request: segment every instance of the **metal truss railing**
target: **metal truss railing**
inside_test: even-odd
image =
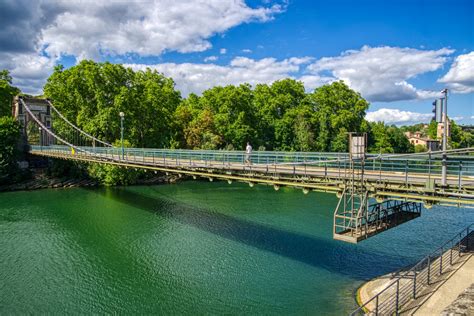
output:
[[[207,167],[219,167],[226,168],[233,164],[245,164],[246,154],[242,151],[222,151],[166,149],[151,149],[125,148],[123,154],[121,148],[107,147],[92,147],[78,146],[78,150],[94,155],[99,155],[106,158],[122,159],[126,161],[160,163],[173,162],[182,166],[192,166],[197,162],[201,162]],[[259,165],[272,166],[277,165],[289,169],[293,168],[317,167],[335,170],[342,172],[349,170],[350,164],[347,153],[315,153],[293,152],[277,152],[255,151],[250,157],[251,165]],[[441,167],[442,163],[440,157],[420,157],[412,156],[408,158],[398,157],[389,157],[385,159],[383,155],[378,158],[354,163],[352,167],[356,170],[364,169],[364,172],[377,176],[378,172],[380,182],[384,180],[383,176],[385,172],[391,172],[398,175],[408,183],[410,174],[421,174],[428,175],[428,182],[431,175],[434,179],[441,174]],[[456,178],[461,186],[463,177],[474,176],[474,156],[464,155],[450,156],[447,163],[448,176]],[[48,151],[69,151],[68,146],[56,145],[49,146],[32,146],[35,150]]]

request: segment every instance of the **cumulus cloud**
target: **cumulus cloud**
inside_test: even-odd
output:
[[[157,56],[166,51],[191,52],[203,51],[211,47],[210,38],[242,23],[263,22],[270,20],[277,14],[283,11],[283,7],[277,4],[251,8],[242,0],[212,0],[208,1],[196,0],[176,1],[170,0],[156,1],[146,0],[124,1],[117,0],[105,1],[61,0],[56,1],[46,0],[31,1],[27,0],[2,0],[0,4],[0,67],[11,71],[15,84],[27,93],[41,93],[41,86],[52,71],[55,63],[61,56],[67,55],[74,56],[78,60],[89,58],[99,60],[106,55],[124,55]]]
[[[242,52],[245,53],[252,53],[252,50],[250,49],[243,49]]]
[[[433,115],[429,113],[420,113],[395,109],[382,108],[375,111],[369,112],[365,115],[367,120],[373,122],[384,122],[388,124],[394,124],[398,125],[403,124],[408,124],[419,123],[421,122],[426,123],[430,121]]]
[[[204,57],[204,62],[207,62],[214,61],[218,60],[218,57],[216,56],[209,56],[205,58]]]
[[[227,65],[184,63],[179,64],[175,63],[165,63],[152,65],[136,64],[126,64],[123,66],[130,67],[135,70],[144,70],[148,68],[154,69],[174,79],[179,90],[185,95],[192,93],[200,93],[205,90],[214,86],[221,85],[248,83],[255,85],[259,83],[270,83],[277,80],[289,77],[295,77],[300,70],[302,65],[306,64],[312,59],[307,57],[299,58],[291,58],[278,61],[274,58],[265,58],[258,60],[245,57],[236,57]],[[308,76],[308,81],[312,83],[316,83],[319,77],[315,76]],[[323,82],[323,79],[319,79],[319,82]]]
[[[42,94],[42,88],[47,78],[52,73],[55,62],[54,60],[45,56],[37,55],[39,54],[32,52],[34,53],[20,53],[16,54],[10,53],[0,53],[0,69],[8,69],[13,79],[13,85],[17,86],[24,92],[30,94]]]
[[[461,93],[467,93],[474,92],[474,51],[467,54],[459,55],[455,60],[450,69],[443,77],[438,80],[438,82],[447,83],[448,85],[453,91]]]
[[[208,1],[191,0],[183,1],[166,0],[162,1],[104,1],[88,2],[86,6],[82,0],[66,1],[64,12],[57,15],[53,23],[41,31],[41,43],[49,55],[56,56],[63,54],[75,55],[79,58],[96,58],[103,54],[119,55],[129,53],[135,53],[142,56],[159,55],[165,51],[192,52],[204,51],[212,46],[208,39],[214,35],[225,31],[240,24],[256,21],[268,21],[276,14],[282,11],[280,4],[269,7],[250,8],[243,0],[227,1],[216,0]]]
[[[225,48],[221,48],[219,52],[221,53],[219,54],[226,54],[227,53],[227,49]]]
[[[319,59],[308,67],[309,71],[315,74],[328,73],[336,79],[343,80],[370,101],[388,102],[392,101],[431,98],[440,94],[436,91],[420,90],[406,81],[419,75],[440,69],[454,51],[450,49],[444,48],[437,50],[421,50],[410,48],[388,47],[389,46],[375,47],[364,46],[361,50],[349,50],[336,57],[327,57]]]

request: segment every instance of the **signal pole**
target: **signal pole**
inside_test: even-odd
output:
[[[448,119],[447,112],[448,90],[449,89],[444,89],[440,92],[444,93],[444,107],[443,120],[444,118],[443,130],[442,151],[443,149],[442,164],[442,186],[446,186],[447,184],[447,157],[446,153],[447,149],[447,143],[448,125],[447,121]]]

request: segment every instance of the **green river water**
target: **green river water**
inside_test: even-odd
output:
[[[251,188],[246,185],[189,181],[173,185],[100,188],[53,189],[25,192],[0,193],[0,314],[169,314],[310,315],[345,315],[355,308],[354,293],[363,281],[414,263],[474,220],[474,210],[436,207],[431,210],[423,210],[423,217],[355,245],[332,240],[332,216],[337,200],[334,195],[319,193],[302,194],[300,190],[284,188],[277,192],[270,187],[258,186]]]

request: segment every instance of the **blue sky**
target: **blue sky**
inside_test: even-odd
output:
[[[286,77],[290,77],[303,81],[308,91],[335,80],[344,80],[371,102],[368,118],[372,120],[383,120],[388,123],[405,124],[429,120],[432,101],[443,87],[450,88],[449,115],[462,124],[474,124],[474,1],[410,1],[406,0],[392,1],[266,1],[151,1],[98,3],[83,1],[56,2],[50,1],[39,1],[33,5],[28,1],[4,1],[0,6],[0,22],[0,61],[0,67],[11,70],[15,83],[27,92],[38,93],[55,64],[62,63],[68,68],[84,58],[125,64],[135,70],[150,67],[174,78],[184,97],[191,92],[197,93],[216,84],[267,83]],[[8,19],[13,15],[19,19]]]

